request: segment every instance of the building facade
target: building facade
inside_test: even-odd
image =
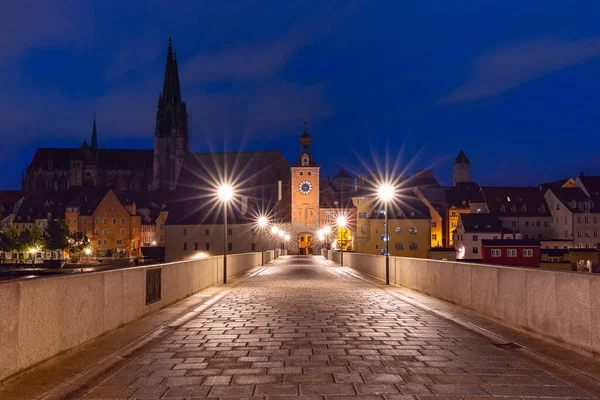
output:
[[[540,244],[539,240],[526,239],[518,240],[496,240],[484,239],[482,242],[482,253],[484,263],[489,264],[510,266],[514,267],[535,268],[540,268]]]

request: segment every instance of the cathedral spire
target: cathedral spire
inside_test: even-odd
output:
[[[91,147],[93,150],[97,150],[97,138],[96,119],[96,114],[94,111],[93,127],[91,143]]]
[[[181,103],[181,97],[179,79],[176,57],[176,52],[173,51],[171,37],[169,37],[169,42],[167,55],[163,88],[161,100],[164,103],[177,104]]]

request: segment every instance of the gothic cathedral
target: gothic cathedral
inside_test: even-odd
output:
[[[182,100],[181,96],[176,54],[172,48],[171,38],[169,38],[163,90],[159,96],[157,109],[156,126],[154,140],[153,173],[153,190],[170,191],[175,189],[185,156],[189,151],[188,113],[185,104]]]

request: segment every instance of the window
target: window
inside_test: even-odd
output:
[[[252,243],[251,246],[251,251],[256,251],[256,243]]]
[[[473,235],[472,238],[473,241],[476,242],[478,241],[478,235]]]
[[[395,244],[396,251],[397,250],[402,250],[404,249],[403,244],[398,242],[398,243]]]
[[[451,225],[452,228],[455,228],[456,227],[456,223],[454,222],[452,222]]]
[[[474,246],[473,248],[473,252],[474,254],[478,254],[479,252],[478,246]]]
[[[418,232],[417,231],[416,227],[412,227],[409,229],[409,233],[413,235],[414,235]]]
[[[581,238],[582,236],[582,232],[581,231],[577,231],[577,237]]]
[[[160,230],[164,230],[164,224],[160,224],[159,227]]]
[[[523,249],[522,253],[523,255],[523,257],[533,257],[533,250],[531,249]]]
[[[451,211],[451,216],[456,216],[456,211]]]
[[[211,243],[207,242],[205,244],[205,250],[208,251],[210,250],[210,244]]]
[[[107,229],[103,229],[103,235],[107,235],[108,231]]]
[[[107,245],[108,244],[108,240],[106,239],[104,239],[103,242],[104,245]]]
[[[593,222],[594,224],[598,223],[598,217],[594,216],[593,218]]]
[[[525,227],[529,227],[529,221],[525,221]]]
[[[437,234],[432,234],[432,240],[437,240]]]
[[[585,223],[588,224],[590,223],[590,218],[589,216],[585,216],[584,219]]]
[[[228,244],[228,251],[233,251],[233,247],[231,242],[229,243]]]
[[[596,229],[594,232],[594,237],[598,237],[599,235],[599,233]]]
[[[85,218],[84,217],[83,222],[84,225],[87,224],[87,218]]]
[[[187,228],[183,228],[183,235],[187,235]]]
[[[97,242],[98,245],[101,245],[102,244],[102,240],[100,239],[98,239]]]
[[[330,211],[326,211],[325,214],[325,219],[334,219],[334,212]]]
[[[578,244],[578,248],[580,249],[583,248],[582,244]]]
[[[98,228],[95,228],[94,231],[94,235],[98,235],[99,231]]]
[[[517,250],[515,249],[507,249],[507,251],[506,252],[508,257],[516,257],[517,255]]]
[[[109,223],[106,221],[108,221],[106,217],[104,217],[103,220],[103,224],[107,225],[105,224]]]
[[[516,225],[516,221],[512,221],[512,224],[511,224],[513,228],[516,228],[517,224]]]
[[[120,230],[120,235],[125,235],[125,230],[126,229],[122,228]]]
[[[205,235],[208,236],[209,234],[209,229],[205,229]]]
[[[361,227],[361,234],[367,234],[367,228],[365,227]]]
[[[122,239],[117,239],[116,241],[116,245],[122,245],[123,243]]]
[[[69,218],[68,217],[66,221],[68,225],[69,224],[71,223],[71,219]]]
[[[121,218],[121,224],[125,224],[125,218]],[[135,220],[134,221],[135,223]]]
[[[569,238],[569,235],[567,230],[564,231],[564,236],[565,238]]]
[[[417,244],[413,242],[414,243],[411,243],[409,247],[411,251],[412,250],[417,250],[418,248]]]
[[[401,227],[397,227],[395,230],[396,234],[399,235],[403,234],[403,229]]]
[[[587,243],[585,246],[586,249],[589,249],[590,247],[589,243],[588,245]]]
[[[431,221],[431,226],[432,228],[436,228],[437,226],[437,222],[435,221]]]
[[[547,227],[549,226],[549,222],[548,221],[544,221],[544,227],[548,228]]]
[[[585,231],[585,237],[587,238],[591,237],[591,235],[590,231]]]
[[[109,210],[106,208],[104,208],[104,212],[107,212]]]
[[[494,257],[500,257],[501,255],[501,249],[492,249],[491,252],[491,256]]]
[[[99,224],[99,218],[95,218],[95,224]]]
[[[112,224],[116,224],[117,223],[117,219],[113,217],[112,220]]]
[[[578,216],[577,219],[577,223],[582,223],[582,219],[581,216]]]
[[[164,242],[165,240],[165,239],[164,235],[161,235],[160,238],[160,242]]]
[[[183,250],[186,251],[187,249],[187,242],[184,242],[183,245]]]
[[[385,235],[387,234],[382,234],[381,237],[381,241],[389,241],[389,237],[387,236]]]
[[[368,214],[365,212],[359,212],[359,219],[366,219],[368,218]]]
[[[194,242],[194,250],[199,250],[199,246],[198,242]]]
[[[536,221],[536,227],[540,227],[541,226],[541,222],[540,221]]]
[[[228,235],[232,235],[232,229],[230,228],[228,228]]]

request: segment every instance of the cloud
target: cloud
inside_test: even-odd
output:
[[[576,41],[548,40],[535,40],[521,43],[511,47],[502,48],[483,55],[476,60],[470,78],[463,84],[447,95],[438,100],[438,104],[448,104],[466,102],[491,97],[503,93],[535,79],[570,66],[582,63],[600,56],[600,36],[598,36]]]

